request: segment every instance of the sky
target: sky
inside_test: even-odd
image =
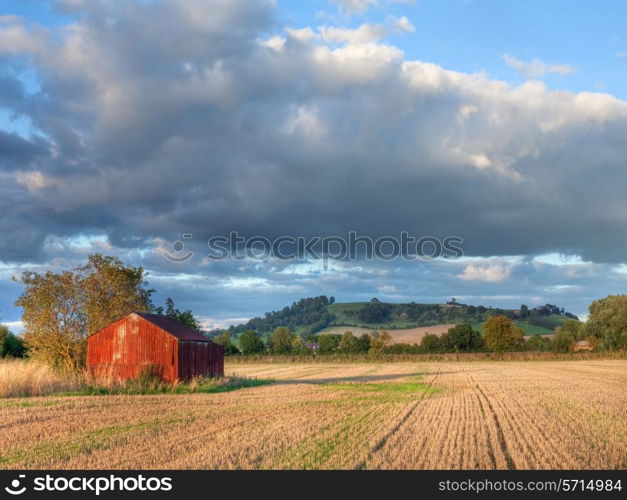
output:
[[[584,318],[591,300],[624,292],[627,284],[627,101],[627,4],[621,1],[343,0],[136,0],[0,0],[0,320],[19,332],[21,311],[13,305],[22,287],[11,279],[26,270],[61,270],[81,264],[90,253],[104,253],[145,268],[158,305],[171,295],[179,308],[190,309],[210,328],[237,323],[309,296],[332,295],[339,301],[370,300],[441,302],[454,297],[466,303],[508,307],[554,303]],[[401,234],[462,237],[464,256],[459,259],[336,260],[325,266],[320,260],[245,259],[216,262],[206,259],[208,238],[233,231],[248,236],[345,236],[350,230],[374,238]],[[179,239],[193,255],[183,263],[172,263],[162,255]]]

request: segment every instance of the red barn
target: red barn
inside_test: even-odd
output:
[[[179,322],[164,316],[144,313],[132,313],[91,335],[87,340],[87,365],[90,376],[123,379],[136,378],[148,371],[166,381],[187,380],[196,376],[224,376],[224,360],[223,347],[196,331]]]

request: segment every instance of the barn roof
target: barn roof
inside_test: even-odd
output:
[[[194,341],[211,342],[210,338],[185,325],[184,324],[165,316],[146,313],[132,313],[146,320],[180,340],[187,341]]]

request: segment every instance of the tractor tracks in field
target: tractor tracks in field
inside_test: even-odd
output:
[[[439,369],[433,378],[427,385],[424,391],[416,401],[410,405],[398,422],[370,449],[365,459],[356,465],[355,470],[363,470],[366,466],[367,462],[389,441],[389,439],[395,435],[415,411],[419,404],[426,398],[434,384],[441,374],[441,370]]]
[[[498,444],[501,452],[506,462],[507,470],[515,470],[516,468],[507,444],[502,426],[498,416],[489,398],[476,380],[463,368],[462,368],[469,380],[476,388],[480,396],[478,399],[482,414],[487,417],[491,418],[495,427]],[[497,466],[496,456],[493,447],[492,442],[488,440],[489,448],[490,446],[488,453],[495,467]],[[482,402],[482,398],[485,404],[487,411]]]

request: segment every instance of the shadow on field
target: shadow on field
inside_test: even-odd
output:
[[[382,375],[363,375],[348,377],[332,377],[318,378],[286,379],[282,380],[278,379],[273,382],[273,385],[290,384],[329,384],[347,382],[378,382],[404,379],[412,377],[421,377],[425,376],[436,375],[436,372],[419,372],[415,373],[390,374]],[[459,371],[443,371],[438,374],[450,374],[459,373]]]

